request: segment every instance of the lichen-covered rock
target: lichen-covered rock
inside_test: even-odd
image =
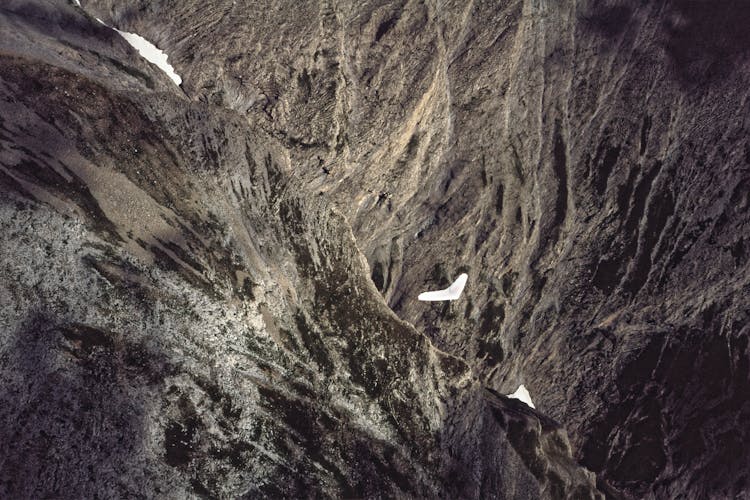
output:
[[[566,425],[577,459],[598,474],[599,484],[613,496],[654,497],[731,497],[748,493],[750,405],[743,396],[748,386],[748,239],[750,182],[747,114],[750,73],[750,10],[746,2],[659,1],[387,2],[307,2],[296,10],[274,1],[249,7],[217,1],[209,30],[196,20],[192,3],[145,2],[136,13],[119,0],[95,0],[86,3],[102,17],[159,35],[194,82],[188,93],[235,108],[284,143],[297,163],[294,173],[345,210],[374,282],[398,315],[429,335],[437,347],[464,359],[487,386],[509,394],[523,381],[541,410]],[[427,305],[412,300],[421,290],[445,286],[462,271],[471,276],[461,302]],[[218,33],[226,33],[217,52],[203,42]],[[174,22],[158,21],[165,9],[175,10]],[[252,18],[250,31],[238,26]]]
[[[16,451],[0,464],[8,488],[35,487],[15,480],[19,470],[50,475],[32,495],[83,481],[85,467],[127,467],[120,492],[190,491],[208,495],[384,495],[534,498],[596,496],[588,469],[596,472],[598,488],[615,498],[735,497],[748,493],[748,452],[748,238],[750,178],[747,114],[750,73],[750,10],[744,1],[550,1],[490,2],[378,1],[234,2],[87,0],[9,0],[0,7],[2,244],[3,368],[11,421],[51,390],[52,373],[69,393],[93,384],[88,366],[114,374],[101,382],[117,400],[142,401],[129,421],[108,405],[93,403],[95,419],[81,418],[78,398],[50,399],[65,424],[99,422],[117,432],[92,434],[76,444],[89,450],[87,466],[55,469],[49,463],[73,464],[72,460],[23,460],[20,427],[6,426]],[[165,50],[184,83],[177,86],[96,19],[147,38]],[[427,304],[414,300],[421,290],[445,286],[463,271],[470,277],[460,302]],[[65,430],[36,415],[33,428],[56,428],[37,453],[71,457]],[[540,411],[561,423],[571,439],[557,425],[496,395],[511,392],[523,381]],[[126,434],[141,436],[108,462],[90,451]]]
[[[187,97],[82,9],[63,1],[9,2],[0,9],[0,69],[0,459],[0,498],[176,497],[391,497],[600,498],[593,474],[576,464],[561,426],[485,389],[464,360],[436,348],[428,337],[395,315],[376,288],[348,221],[325,196],[294,174],[300,165],[287,144],[227,105]],[[21,43],[40,39],[38,47]]]

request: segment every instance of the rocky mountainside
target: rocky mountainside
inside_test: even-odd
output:
[[[0,389],[0,496],[14,498],[102,496],[560,498],[741,498],[749,493],[750,367],[749,363],[750,128],[750,6],[739,0],[449,2],[445,1],[300,2],[67,0],[8,0],[0,8]],[[112,27],[139,34],[164,49],[183,82],[179,87],[98,19]],[[462,271],[470,276],[462,298],[454,303],[416,302],[419,291],[445,286]],[[529,389],[539,412],[505,396],[522,383]]]

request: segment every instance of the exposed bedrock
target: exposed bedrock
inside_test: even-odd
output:
[[[748,365],[750,150],[746,117],[750,115],[750,8],[742,1],[417,2],[234,2],[81,0],[82,8],[62,0],[10,1],[0,6],[0,133],[2,358],[4,438],[14,449],[0,465],[0,485],[13,495],[37,496],[73,486],[93,495],[179,491],[224,497],[257,495],[570,497],[619,496],[636,498],[733,497],[748,494],[749,369]],[[165,50],[184,84],[178,87],[95,18],[119,29],[138,33]],[[462,271],[470,278],[459,302],[426,304],[415,300],[420,291],[446,287]],[[523,382],[540,413],[499,395],[514,392]],[[16,480],[31,473],[47,478],[36,486]]]

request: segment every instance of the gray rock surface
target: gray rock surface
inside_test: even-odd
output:
[[[346,218],[323,196],[294,174],[299,165],[286,144],[229,106],[187,96],[88,13],[65,2],[8,2],[0,10],[4,30],[0,42],[0,215],[0,312],[0,494],[3,498],[242,497],[495,497],[499,498],[598,497],[594,476],[574,461],[566,433],[559,424],[485,388],[462,359],[437,349],[426,336],[396,316],[378,292]]]
[[[0,486],[11,496],[207,495],[212,496],[414,496],[528,498],[592,498],[604,492],[613,498],[741,497],[748,494],[748,333],[748,205],[750,201],[750,146],[747,141],[750,10],[744,1],[414,2],[234,2],[82,0],[82,9],[61,0],[9,1],[0,6],[0,185],[2,189],[0,256],[2,427],[7,459],[0,459]],[[180,89],[95,18],[121,29],[138,33],[165,50],[184,83]],[[462,271],[471,276],[460,302],[428,305],[415,300],[419,291],[444,287]],[[498,394],[513,392],[523,382],[541,414]]]

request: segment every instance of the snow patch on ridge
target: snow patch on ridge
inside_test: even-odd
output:
[[[522,383],[514,393],[508,395],[507,397],[520,400],[532,408],[536,408],[535,407],[531,399],[530,394]]]
[[[463,273],[447,288],[442,290],[423,292],[418,296],[418,300],[423,301],[448,301],[457,300],[460,296],[466,284],[468,278],[467,274]]]
[[[141,56],[164,71],[178,86],[182,83],[182,79],[175,71],[173,67],[168,62],[168,55],[159,49],[153,44],[138,34],[125,32],[115,29],[119,34],[139,52]]]
[[[151,63],[156,65],[163,71],[174,81],[177,86],[181,85],[182,81],[181,77],[176,73],[173,66],[168,63],[168,55],[144,38],[137,34],[122,31],[107,25],[97,17],[97,21],[104,25],[109,27],[118,33],[132,46],[138,51],[141,56]]]

